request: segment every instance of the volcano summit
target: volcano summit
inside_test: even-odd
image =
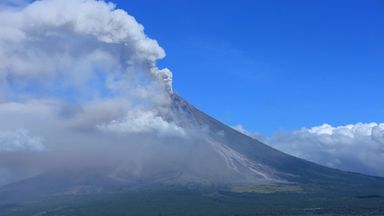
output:
[[[144,27],[131,16],[111,3],[93,0],[43,0],[31,2],[21,6],[0,6],[0,157],[0,214],[10,215],[216,215],[295,214],[303,215],[334,212],[347,213],[383,213],[384,179],[329,168],[283,153],[264,144],[227,126],[194,107],[174,92],[172,85],[172,74],[170,70],[156,66],[157,61],[165,57],[165,53],[158,43],[144,34]]]

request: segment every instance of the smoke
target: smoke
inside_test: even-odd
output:
[[[171,101],[172,89],[172,74],[168,68],[160,69],[156,66],[156,61],[165,57],[165,52],[156,41],[146,36],[144,32],[144,27],[125,11],[116,8],[115,4],[94,0],[44,0],[30,2],[26,1],[2,2],[0,9],[0,153],[0,176],[3,184],[59,166],[68,166],[68,159],[86,164],[100,156],[101,152],[108,152],[113,159],[116,153],[121,151],[126,153],[117,157],[115,164],[120,159],[127,157],[138,148],[137,143],[143,145],[156,142],[158,136],[185,136],[185,130],[164,118],[164,113],[168,112]],[[161,146],[162,140],[157,142]]]
[[[244,133],[261,140],[273,147],[289,154],[312,161],[325,166],[372,175],[380,176],[384,176],[384,123],[359,123],[335,127],[327,124],[309,128],[304,128],[289,132],[279,132],[269,137],[252,136],[256,133],[252,133],[245,131],[242,127]]]
[[[128,110],[146,110],[142,113],[156,113],[152,110],[167,106],[170,102],[169,95],[172,91],[172,73],[167,69],[158,69],[155,62],[164,57],[165,53],[155,40],[149,38],[143,33],[144,28],[131,16],[124,11],[116,8],[113,4],[102,1],[88,0],[45,0],[33,2],[22,8],[8,7],[0,12],[0,82],[2,106],[6,106],[8,102],[23,104],[27,104],[32,101],[36,104],[51,101],[52,109],[60,109],[70,118],[80,126],[92,125],[99,120],[103,122],[112,117],[125,119],[131,115],[124,113]],[[146,114],[146,118],[151,117],[154,121],[161,117]]]
[[[1,34],[0,39],[0,56],[2,60],[0,64],[1,74],[0,78],[4,88],[11,94],[10,90],[17,90],[17,94],[27,94],[26,90],[33,85],[35,89],[38,83],[39,88],[33,90],[34,96],[56,96],[60,93],[64,97],[76,90],[77,97],[83,99],[92,99],[98,96],[115,95],[136,88],[136,94],[143,94],[145,86],[139,88],[137,78],[142,86],[144,78],[151,83],[155,78],[165,80],[164,84],[171,91],[172,75],[168,69],[159,70],[156,66],[156,61],[166,56],[163,50],[156,41],[149,38],[144,34],[142,25],[124,11],[115,8],[113,4],[101,1],[81,0],[46,0],[44,1],[37,1],[20,10],[3,10],[0,15]],[[88,84],[89,88],[83,88]],[[11,97],[16,95],[7,95]]]
[[[29,132],[25,130],[17,130],[15,131],[0,131],[0,151],[4,152],[23,151],[40,151],[44,150],[44,146],[42,144],[42,139],[38,137],[36,137],[30,136]]]
[[[121,121],[114,120],[107,124],[97,125],[98,129],[109,132],[122,133],[127,133],[125,132],[133,133],[144,132],[148,133],[159,132],[159,134],[167,134],[172,133],[175,135],[184,135],[184,130],[172,122],[168,122],[154,113],[152,112],[144,112],[140,110],[136,110],[127,114],[126,118]]]
[[[31,176],[56,170],[69,170],[96,171],[106,169],[105,176],[120,181],[132,181],[136,179],[149,179],[153,176],[160,178],[165,172],[168,179],[172,177],[176,182],[200,182],[251,181],[267,178],[271,179],[273,175],[266,174],[269,170],[254,163],[229,148],[208,139],[209,130],[193,119],[186,119],[182,109],[189,109],[183,103],[175,109],[172,97],[172,72],[166,68],[161,69],[156,66],[156,62],[165,57],[165,52],[156,41],[146,36],[142,25],[126,12],[116,8],[115,4],[94,0],[41,0],[23,4],[4,4],[0,10],[0,185],[20,180]]]

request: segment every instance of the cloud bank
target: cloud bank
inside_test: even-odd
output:
[[[254,133],[248,132],[241,127],[239,131],[258,139],[260,139],[273,147],[289,154],[315,162],[319,164],[344,170],[379,176],[384,176],[384,123],[358,123],[341,126],[333,126],[326,124],[310,128],[304,128],[289,132],[280,132],[276,133],[270,137],[266,137],[254,136]]]

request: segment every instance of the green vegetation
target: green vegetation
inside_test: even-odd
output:
[[[262,185],[257,186],[241,186],[235,187],[230,190],[208,188],[199,190],[186,188],[148,189],[117,193],[100,193],[84,195],[65,195],[52,197],[36,202],[30,203],[20,206],[8,206],[8,210],[0,215],[8,216],[35,215],[43,216],[47,215],[86,216],[123,215],[146,216],[185,216],[245,216],[268,215],[339,215],[384,215],[384,201],[383,194],[339,193],[331,193],[317,189],[308,190],[297,185]]]
[[[232,192],[243,193],[266,193],[264,194],[283,192],[299,192],[303,191],[302,187],[298,185],[292,184],[268,184],[264,185],[247,185],[233,186],[231,189]]]

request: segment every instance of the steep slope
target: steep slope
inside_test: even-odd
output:
[[[191,125],[193,121],[194,126],[198,125],[201,127],[209,127],[211,139],[234,151],[255,163],[260,164],[272,168],[279,177],[290,182],[312,184],[341,184],[358,186],[362,184],[375,184],[384,185],[384,178],[368,176],[356,173],[342,171],[325,167],[281,152],[255,139],[245,135],[222,123],[202,112],[177,95],[173,95],[173,112],[180,116],[184,115],[184,122],[180,123],[186,125]]]
[[[383,192],[384,184],[384,178],[374,177],[327,168],[302,159],[297,158],[281,152],[270,147],[227,126],[197,109],[177,95],[172,95],[172,105],[168,112],[162,114],[165,118],[176,123],[184,128],[192,130],[204,130],[203,135],[192,142],[181,143],[183,147],[175,151],[170,151],[175,147],[176,143],[169,143],[159,146],[155,150],[157,159],[141,165],[143,170],[149,170],[138,175],[131,174],[130,166],[117,165],[102,167],[94,167],[68,168],[49,172],[15,183],[0,188],[0,203],[10,203],[28,201],[52,195],[97,193],[102,192],[119,192],[144,187],[154,187],[164,185],[182,185],[186,186],[195,185],[227,187],[231,185],[258,185],[297,184],[311,189],[328,191],[367,193]]]

